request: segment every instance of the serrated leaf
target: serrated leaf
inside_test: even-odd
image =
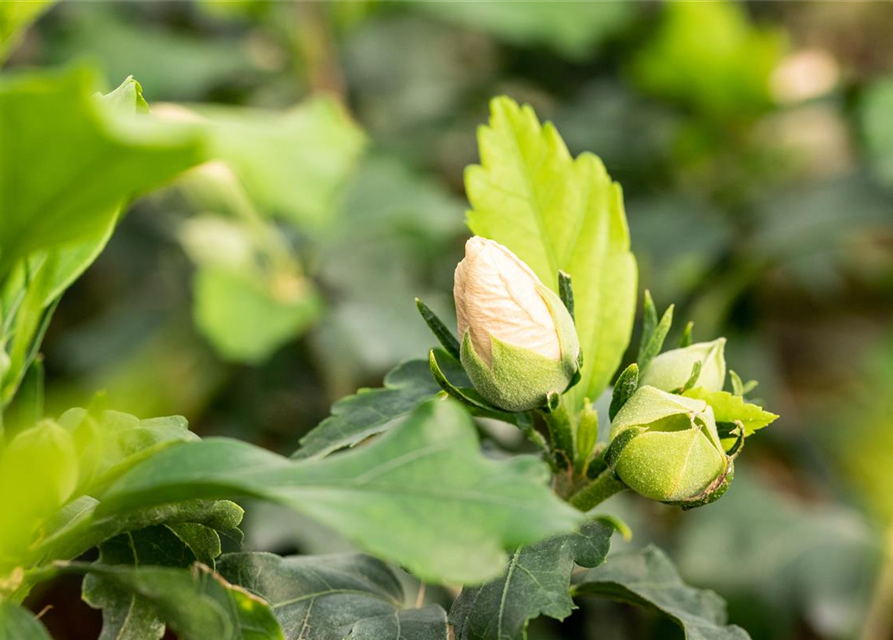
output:
[[[151,605],[157,615],[183,640],[206,640],[213,637],[222,640],[285,640],[282,631],[268,604],[258,597],[230,584],[206,566],[196,563],[189,570],[163,567],[136,567],[95,564],[72,563],[60,566],[60,571],[66,573],[84,573],[100,577],[119,590],[133,594]]]
[[[361,389],[354,395],[343,398],[333,405],[332,414],[301,439],[301,447],[291,456],[298,459],[318,458],[345,447],[351,447],[368,438],[387,430],[394,419],[405,415],[414,409],[423,401],[435,396],[440,392],[440,388],[432,376],[428,361],[419,359],[403,362],[387,374],[382,388]],[[461,366],[456,366],[453,358],[443,357],[443,365],[451,379],[470,387],[470,382]]]
[[[525,640],[528,621],[543,614],[561,621],[576,608],[569,594],[571,575],[575,566],[593,567],[603,562],[609,549],[613,527],[600,522],[587,522],[579,532],[553,537],[535,544],[519,548],[512,556],[505,572],[501,577],[478,587],[465,588],[453,604],[449,618],[454,627],[456,640]]]
[[[739,627],[726,624],[725,604],[719,596],[711,591],[695,589],[683,583],[675,568],[665,554],[652,545],[639,552],[619,554],[611,557],[606,564],[583,573],[575,582],[574,595],[596,595],[653,609],[666,616],[682,628],[687,640],[749,640],[748,634]]]
[[[93,96],[94,76],[82,67],[60,74],[24,75],[0,80],[0,110],[4,123],[4,141],[0,164],[0,206],[4,213],[0,220],[0,274],[6,274],[17,260],[36,250],[85,239],[107,227],[123,201],[137,192],[159,185],[202,159],[201,141],[198,132],[190,128],[172,127],[144,118],[135,118],[132,123],[112,122],[110,115]],[[40,167],[40,171],[20,173],[20,167]]]
[[[717,423],[725,422],[732,423],[739,421],[744,425],[745,437],[749,437],[757,430],[769,425],[776,420],[779,416],[764,410],[758,405],[745,401],[744,398],[725,391],[711,392],[699,387],[685,391],[684,396],[706,401],[713,409],[715,419]]]
[[[46,629],[28,610],[9,600],[0,600],[0,640],[52,640]]]
[[[103,610],[103,627],[99,640],[140,640],[144,638],[159,639],[164,635],[165,624],[157,618],[153,605],[133,591],[121,590],[116,583],[105,580],[96,574],[88,574],[83,581],[82,597],[91,607]],[[121,565],[189,568],[198,558],[196,553],[177,536],[170,527],[154,526],[121,535],[100,544],[100,557],[96,564],[107,566]],[[217,538],[217,552],[219,556],[219,538]],[[208,529],[215,537],[216,533]]]
[[[629,236],[619,184],[613,182],[598,157],[585,152],[574,160],[551,122],[541,126],[530,105],[521,106],[505,96],[492,100],[489,124],[478,130],[481,165],[468,166],[465,176],[466,193],[473,208],[468,213],[468,225],[474,233],[503,243],[530,266],[546,285],[558,292],[558,271],[565,271],[573,278],[576,325],[585,362],[580,383],[569,393],[579,408],[586,396],[594,401],[609,383],[629,342],[635,309],[637,272],[635,260],[629,249]]]
[[[393,571],[382,561],[362,554],[343,554],[283,557],[272,554],[255,552],[226,554],[220,559],[219,571],[227,580],[260,596],[270,603],[287,639],[316,640],[341,640],[346,637],[355,623],[361,620],[383,616],[393,616],[403,606],[404,594],[400,581]]]
[[[428,400],[371,445],[322,460],[294,461],[241,442],[221,438],[181,445],[159,453],[122,476],[102,497],[101,512],[107,514],[126,512],[190,496],[205,498],[244,495],[266,498],[306,514],[338,530],[373,553],[402,563],[423,579],[464,583],[481,582],[500,572],[506,559],[504,550],[573,529],[582,517],[547,489],[548,469],[542,462],[524,455],[502,463],[482,457],[472,418],[451,400]]]

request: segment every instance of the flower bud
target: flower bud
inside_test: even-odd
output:
[[[548,395],[565,391],[579,368],[580,347],[573,321],[559,297],[541,282],[534,272],[507,248],[491,240],[473,236],[466,244],[466,255],[456,268],[454,290],[459,338],[461,342],[461,361],[477,392],[495,406],[508,411],[525,411],[545,405]]]
[[[648,385],[638,389],[617,414],[611,426],[612,447],[617,442],[611,462],[618,477],[633,490],[646,497],[665,502],[697,501],[722,485],[730,468],[730,461],[723,451],[712,411],[706,402],[668,393]]]
[[[698,376],[692,387],[705,389],[709,391],[721,391],[724,385],[726,370],[724,355],[725,338],[720,338],[711,342],[696,343],[687,347],[670,350],[655,357],[646,367],[640,380],[640,385],[648,385],[664,391],[672,392],[680,389],[688,382],[696,362],[701,362],[701,368]]]

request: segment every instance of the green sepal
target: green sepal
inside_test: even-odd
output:
[[[682,387],[677,393],[684,394],[689,390],[693,388],[699,378],[703,365],[703,361],[695,361],[692,367],[692,371],[688,379]]]
[[[491,417],[523,427],[530,423],[526,415],[522,418],[518,417],[522,414],[515,414],[504,411],[489,404],[474,390],[455,386],[448,380],[437,360],[435,349],[430,349],[429,354],[429,364],[433,378],[447,395],[457,400],[470,409],[476,415]]]
[[[571,319],[575,321],[574,306],[574,297],[571,276],[566,272],[559,270],[558,274],[559,294],[561,300],[570,315]]]
[[[615,383],[613,390],[612,398],[609,409],[609,418],[613,420],[622,407],[638,388],[639,368],[636,363],[631,363],[620,375]]]
[[[634,439],[647,431],[644,427],[634,427],[623,430],[615,437],[614,437],[603,455],[603,459],[608,468],[612,470],[615,468],[620,456],[623,451]]]
[[[420,314],[434,335],[446,351],[458,361],[460,358],[460,346],[458,341],[451,331],[427,305],[420,298],[415,298],[416,305]]]
[[[655,305],[649,291],[645,291],[643,331],[637,359],[640,369],[644,370],[655,356],[659,354],[672,324],[674,305],[669,305],[658,323]]]
[[[683,348],[687,347],[691,345],[693,341],[692,337],[693,329],[693,321],[689,321],[686,326],[680,338],[678,347]]]
[[[751,380],[746,383],[744,383],[739,375],[733,370],[729,370],[729,376],[732,387],[732,395],[743,397],[749,393],[758,386],[758,382],[755,380]]]
[[[640,384],[655,387],[663,391],[674,392],[685,386],[691,376],[692,368],[697,360],[702,362],[700,373],[694,386],[703,387],[709,391],[720,391],[723,387],[726,374],[726,367],[724,355],[725,338],[719,338],[713,341],[697,343],[685,347],[664,352],[657,356],[646,366],[639,362],[641,371]]]
[[[587,474],[588,465],[597,442],[598,432],[598,412],[593,408],[590,400],[586,397],[577,429],[576,440],[576,454],[575,467],[583,477]]]
[[[734,464],[730,458],[727,470],[721,477],[717,479],[716,483],[697,496],[691,499],[673,502],[667,502],[663,503],[672,506],[678,506],[684,511],[708,505],[714,502],[723,496],[727,491],[734,478]]]

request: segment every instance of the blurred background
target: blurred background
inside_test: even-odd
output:
[[[724,500],[690,514],[622,495],[607,505],[633,525],[633,546],[655,541],[667,548],[690,584],[715,589],[729,601],[731,619],[759,639],[893,639],[893,2],[549,2],[247,2],[64,2],[48,10],[7,63],[10,70],[85,62],[101,69],[110,89],[133,74],[158,115],[189,119],[212,113],[229,127],[228,164],[205,166],[132,207],[103,255],[62,300],[45,344],[49,405],[56,413],[106,390],[111,407],[146,417],[183,413],[197,433],[239,437],[281,452],[294,451],[301,436],[327,415],[331,402],[361,386],[379,386],[384,373],[402,359],[423,356],[432,339],[413,307],[416,295],[450,317],[452,274],[466,236],[462,168],[477,161],[475,128],[486,120],[488,99],[506,93],[556,124],[572,152],[594,151],[622,185],[641,281],[661,307],[676,302],[677,333],[690,318],[696,340],[726,335],[730,368],[761,383],[757,393],[782,419],[748,442],[747,461]],[[616,604],[582,603],[582,610],[560,629],[540,620],[529,629],[532,640],[597,637],[603,639],[677,637],[650,616]],[[344,544],[320,528],[260,505],[248,507],[248,546],[280,552],[324,552]],[[96,638],[100,615],[78,602],[78,582],[61,581],[44,598],[56,606],[43,617],[56,638]],[[492,449],[522,447],[514,432],[485,435]]]

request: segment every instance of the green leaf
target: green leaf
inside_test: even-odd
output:
[[[451,630],[447,620],[447,613],[438,605],[432,605],[419,609],[396,611],[394,614],[363,619],[354,624],[346,640],[379,640],[385,638],[396,638],[400,640],[452,640]]]
[[[287,638],[307,640],[344,640],[357,621],[389,615],[392,619],[404,603],[403,589],[397,575],[384,563],[372,557],[360,554],[343,554],[282,557],[267,553],[235,553],[223,555],[219,563],[219,571],[224,578],[267,600],[271,605]]]
[[[668,617],[683,629],[686,640],[749,640],[748,634],[738,626],[726,625],[725,604],[719,596],[711,591],[695,589],[684,584],[667,556],[657,548],[650,546],[640,552],[619,554],[611,557],[606,564],[586,572],[575,581],[574,595],[595,595],[652,609]]]
[[[637,8],[630,4],[614,2],[576,2],[563,4],[560,11],[556,11],[554,4],[546,1],[536,1],[519,3],[506,0],[485,2],[451,3],[418,3],[414,6],[453,22],[465,25],[476,30],[483,30],[511,43],[530,46],[545,45],[570,58],[581,60],[589,59],[604,41],[623,28],[634,18]]]
[[[5,212],[0,221],[0,277],[8,272],[17,260],[36,250],[90,238],[107,228],[124,200],[137,192],[157,186],[202,159],[200,139],[195,129],[164,125],[146,118],[131,118],[125,122],[112,119],[111,109],[103,108],[93,94],[94,76],[82,67],[60,74],[24,75],[0,79],[0,112],[7,133],[0,156],[0,208]],[[22,167],[40,168],[22,173]]]
[[[590,568],[604,563],[614,528],[600,522],[585,523],[580,532],[553,537],[535,544],[519,548],[512,556],[505,573],[499,578],[478,587],[465,588],[453,604],[450,613],[450,621],[454,626],[456,640],[522,640],[527,637],[526,630],[529,620],[544,615],[560,620],[565,618],[576,608],[569,594],[571,575],[576,564]]]
[[[582,517],[547,489],[548,469],[540,461],[524,456],[500,463],[481,456],[475,428],[467,412],[451,400],[428,400],[371,445],[327,459],[297,462],[235,440],[213,439],[173,447],[154,456],[125,474],[101,497],[100,512],[107,514],[125,512],[188,497],[258,496],[283,504],[334,528],[373,553],[402,563],[423,579],[465,583],[485,580],[500,572],[506,559],[504,550],[572,529]]]
[[[196,325],[221,356],[229,360],[253,364],[261,363],[280,347],[303,333],[318,317],[322,307],[321,299],[310,281],[302,277],[285,275],[281,278],[263,278],[252,273],[240,272],[205,265],[197,270],[194,281],[195,299],[194,313]]]
[[[361,389],[354,395],[343,398],[333,405],[332,414],[301,439],[301,447],[292,456],[299,459],[322,457],[338,449],[353,446],[388,429],[396,418],[406,415],[423,401],[436,396],[441,389],[432,377],[428,361],[419,359],[403,362],[386,375],[383,388]],[[460,366],[452,366],[455,361],[451,358],[443,358],[445,366],[449,371],[450,378],[464,381],[470,388],[471,384]]]
[[[645,319],[641,341],[636,361],[640,370],[644,371],[648,365],[660,352],[672,324],[674,305],[670,305],[665,311],[658,323],[656,309],[649,291],[645,292]]]
[[[100,556],[96,564],[104,566],[126,565],[133,566],[158,566],[187,568],[202,557],[210,557],[211,563],[220,553],[220,540],[213,530],[202,527],[216,538],[216,549],[208,548],[196,551],[182,540],[170,527],[154,526],[122,535],[107,541],[100,546]],[[165,625],[156,615],[153,605],[133,591],[122,591],[114,581],[108,581],[95,574],[89,574],[84,578],[82,597],[93,608],[101,609],[103,614],[103,628],[99,640],[138,640],[144,638],[161,638],[164,633]]]
[[[725,391],[710,392],[698,387],[685,391],[684,396],[706,401],[713,409],[715,419],[717,423],[725,422],[732,423],[739,421],[744,425],[745,437],[749,437],[757,430],[769,425],[776,420],[779,416],[764,410],[760,406],[747,402],[744,398]]]
[[[465,176],[466,191],[473,209],[468,212],[468,225],[475,234],[496,240],[511,249],[551,288],[558,292],[558,271],[565,271],[573,278],[576,325],[584,358],[581,381],[570,393],[577,407],[582,407],[584,396],[595,401],[614,375],[630,339],[636,302],[636,262],[629,248],[629,236],[619,184],[612,181],[600,160],[587,152],[573,159],[551,122],[541,126],[530,105],[521,107],[505,96],[492,100],[489,125],[478,130],[481,165],[468,166]]]
[[[6,600],[0,600],[0,640],[52,640],[49,634],[43,625],[26,609],[13,602]]]
[[[266,602],[242,589],[234,587],[206,566],[196,562],[190,570],[161,567],[133,567],[118,565],[72,563],[59,566],[62,573],[85,573],[99,577],[120,591],[130,593],[151,604],[157,616],[162,620],[183,640],[206,640],[211,637],[226,640],[284,640],[284,636],[272,611]]]
[[[638,388],[639,376],[639,368],[636,363],[632,363],[619,375],[614,385],[609,411],[609,419],[613,420],[616,415]]]
[[[329,97],[316,97],[289,111],[278,113],[219,107],[202,109],[202,113],[209,117],[208,130],[212,143],[212,153],[231,166],[253,198],[267,214],[284,216],[297,224],[319,227],[335,213],[338,194],[365,146],[365,136],[339,104]]]
[[[18,44],[25,30],[46,10],[53,4],[53,0],[32,0],[24,1],[8,0],[0,3],[0,63],[2,63],[9,54]]]

